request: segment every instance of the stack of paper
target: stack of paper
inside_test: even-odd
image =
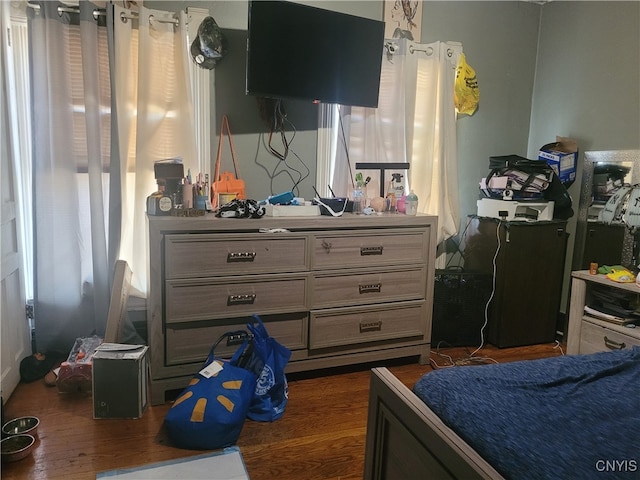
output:
[[[585,314],[601,320],[603,320],[620,325],[624,325],[635,322],[640,320],[638,317],[624,317],[603,312],[588,306],[585,306],[584,309]]]

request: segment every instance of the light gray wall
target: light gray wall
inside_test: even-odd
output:
[[[526,156],[531,112],[531,99],[534,85],[538,30],[541,8],[538,4],[513,1],[484,2],[480,1],[426,1],[423,6],[422,42],[426,43],[438,40],[449,40],[462,42],[467,62],[475,69],[480,91],[479,109],[471,116],[460,116],[457,127],[457,138],[460,191],[459,196],[463,228],[466,223],[466,216],[476,213],[480,179],[488,174],[489,156],[514,154]]]
[[[553,140],[556,135],[569,136],[578,140],[581,151],[598,150],[633,149],[640,147],[640,1],[615,2],[607,1],[585,2],[550,2],[542,10],[541,27],[529,142],[529,153],[534,154],[539,146]]]
[[[584,151],[638,149],[640,145],[640,3],[636,1],[616,2],[607,1],[587,2],[564,2],[550,2],[542,8],[541,26],[528,148],[529,158],[535,158],[539,146],[555,140],[556,135],[576,138],[580,149],[577,180],[569,189],[577,213],[582,173],[582,156]],[[563,291],[563,311],[566,311],[576,228],[576,215],[568,223],[569,240],[565,268],[565,279]]]

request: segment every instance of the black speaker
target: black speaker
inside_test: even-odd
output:
[[[432,348],[450,346],[479,346],[481,341],[481,330],[485,320],[485,307],[491,295],[492,289],[492,275],[486,273],[464,272],[456,270],[436,270],[434,289],[434,297],[431,344]],[[484,336],[486,342],[487,331],[485,327]]]

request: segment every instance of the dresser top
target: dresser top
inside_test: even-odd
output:
[[[148,216],[149,227],[153,230],[164,232],[194,231],[213,232],[257,232],[264,229],[282,228],[293,231],[356,229],[367,229],[419,227],[437,227],[437,216],[420,214],[415,216],[401,214],[361,215],[346,213],[340,217],[324,216],[296,217],[289,216],[277,217],[271,217],[265,216],[259,219],[245,218],[217,218],[212,212],[199,217]]]
[[[608,278],[603,274],[592,274],[587,270],[581,270],[572,272],[572,277],[591,282],[607,286],[640,294],[640,287],[637,286],[635,282],[629,283],[623,283],[614,281]]]

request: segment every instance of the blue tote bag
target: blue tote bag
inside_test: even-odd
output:
[[[214,350],[218,343],[232,334],[242,333],[247,337],[247,332],[232,332],[224,335],[214,344],[204,365],[191,381],[189,385],[177,398],[165,417],[165,423],[170,439],[175,446],[188,449],[216,449],[235,444],[241,432],[256,388],[256,375],[251,371],[238,365],[251,351],[251,340],[247,338],[228,362],[215,357]]]
[[[277,420],[284,414],[288,399],[288,386],[285,374],[285,368],[291,356],[290,350],[282,345],[269,335],[259,315],[253,315],[255,322],[247,325],[248,330],[253,334],[253,349],[250,369],[254,372],[257,378],[254,394],[247,415],[251,420],[269,422]]]

